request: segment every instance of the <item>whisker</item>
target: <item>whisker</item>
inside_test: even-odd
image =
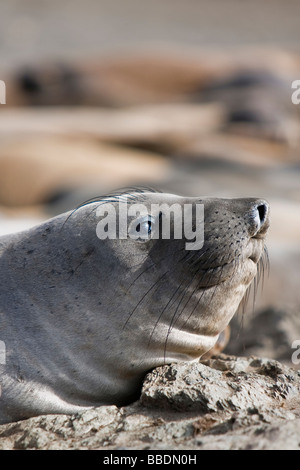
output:
[[[132,201],[137,200],[137,198],[147,192],[154,193],[160,193],[162,192],[151,187],[143,186],[134,186],[132,187],[125,187],[115,192],[110,193],[105,195],[96,196],[87,200],[83,202],[73,209],[62,225],[61,229],[63,229],[65,225],[75,212],[84,207],[91,204],[98,202],[102,204],[110,202],[115,202],[117,203],[122,202],[126,202],[128,199]],[[96,209],[94,209],[87,215],[89,216]]]
[[[201,301],[203,296],[206,292],[208,290],[204,289],[197,301],[193,309],[187,318],[183,323],[180,328],[182,330],[186,324],[190,319],[193,314],[198,307]],[[204,272],[201,277],[200,281],[198,282],[197,286],[194,290],[192,294],[194,295],[196,291],[200,289],[203,278],[208,276],[207,272]],[[179,319],[184,310],[183,308],[173,325],[173,328],[175,324]],[[213,271],[210,276],[210,278],[213,274]],[[183,307],[185,308],[187,306]]]
[[[160,281],[168,274],[169,270],[168,270],[161,276],[159,278],[147,291],[148,292],[144,293],[142,297],[136,305],[135,307],[130,314],[128,318],[125,322],[123,328],[124,329],[125,329],[132,316],[142,302],[148,294],[152,291],[155,286],[159,285]]]
[[[153,262],[152,264],[143,270],[132,282],[129,286],[126,291],[126,293],[128,293],[133,284],[145,273],[155,266]]]
[[[171,329],[173,328],[175,324],[179,319],[186,307],[189,302],[191,297],[195,294],[196,290],[199,289],[199,284],[197,284],[197,287],[193,290],[191,295],[178,316],[175,320],[174,316],[174,322],[170,324]],[[199,267],[199,268],[193,276],[191,284],[196,276],[198,275],[201,270],[201,267]],[[200,282],[201,283],[203,279],[207,274],[205,271],[202,275]],[[208,261],[213,254],[212,252],[208,258]],[[214,262],[216,259],[216,258],[212,261]],[[199,256],[199,260],[201,257],[202,256]],[[189,285],[188,287],[190,287]],[[175,313],[176,315],[176,312]]]
[[[169,305],[171,301],[173,300],[173,303],[176,301],[176,297],[174,300],[173,299],[178,291],[180,290],[183,284],[184,283],[180,283],[173,294],[171,298],[170,298],[157,319],[153,329],[150,335],[148,343],[148,348],[150,344],[155,330],[158,325],[160,320],[162,317],[164,312],[165,312]]]
[[[169,325],[168,330],[166,337],[164,349],[164,360],[166,359],[167,343],[172,330],[173,329],[176,322],[179,318],[187,305],[194,294],[198,287],[198,286],[192,291],[187,301],[177,318],[176,317],[177,312],[186,294],[187,289],[191,286],[194,281],[194,279],[198,273],[199,272],[196,272],[193,277],[192,279],[184,289],[183,293],[177,305],[175,312],[174,312]]]

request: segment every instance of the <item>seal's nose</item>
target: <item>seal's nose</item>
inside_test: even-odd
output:
[[[259,232],[263,231],[263,229],[267,229],[269,224],[268,223],[269,209],[269,205],[266,201],[262,200],[258,202],[257,202],[252,209],[252,214],[256,227],[256,234]]]

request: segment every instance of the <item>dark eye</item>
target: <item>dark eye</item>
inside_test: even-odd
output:
[[[152,229],[152,222],[149,220],[143,222],[138,224],[135,230],[143,236],[151,233]]]
[[[130,226],[128,231],[129,237],[139,241],[144,242],[151,239],[153,236],[155,232],[155,221],[154,217],[150,215],[146,215],[134,220]]]

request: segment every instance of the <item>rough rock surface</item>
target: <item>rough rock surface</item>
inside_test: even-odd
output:
[[[300,371],[288,367],[275,360],[253,357],[249,358],[221,355],[199,363],[184,363],[168,365],[153,370],[145,379],[140,400],[132,405],[121,408],[110,406],[99,407],[73,416],[59,415],[43,416],[0,426],[0,449],[104,449],[108,450],[141,449],[151,450],[174,449],[225,449],[300,449],[300,443]]]
[[[269,307],[260,309],[251,315],[246,315],[242,318],[239,316],[234,317],[231,323],[231,339],[226,349],[226,353],[241,356],[245,350],[247,355],[266,356],[272,358],[289,365],[292,363],[291,359],[296,347],[300,344],[300,318],[298,306],[287,306],[283,308]]]

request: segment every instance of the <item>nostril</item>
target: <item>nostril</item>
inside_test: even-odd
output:
[[[267,216],[268,209],[267,205],[263,203],[257,206],[258,215],[259,215],[260,224],[263,225],[266,220]]]
[[[252,216],[254,223],[254,233],[252,236],[256,236],[259,234],[265,233],[265,232],[268,228],[268,220],[269,206],[267,202],[265,201],[260,201],[255,204],[255,205],[252,210]]]

